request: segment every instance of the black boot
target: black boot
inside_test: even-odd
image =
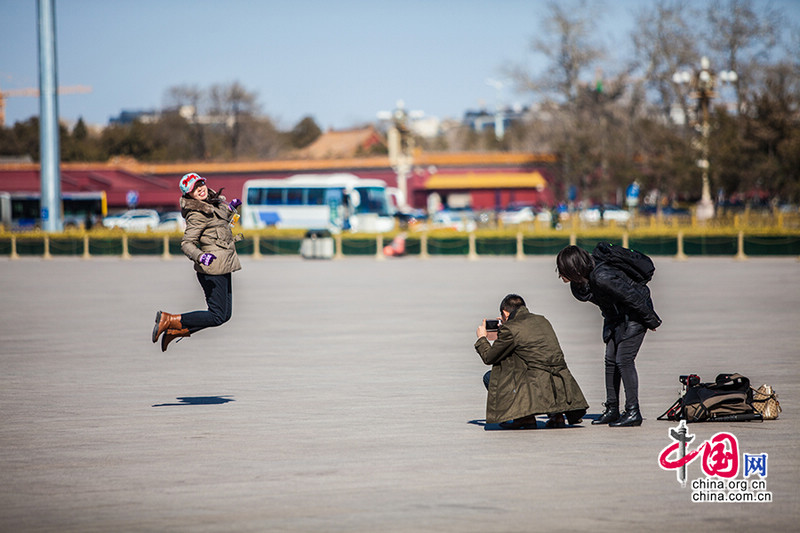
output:
[[[603,404],[606,408],[601,417],[597,419],[592,421],[593,425],[609,424],[618,420],[620,416],[619,407],[618,403],[614,402],[608,402]]]
[[[631,406],[627,406],[625,411],[616,422],[609,423],[609,426],[616,427],[624,427],[641,426],[643,419],[640,412],[638,404],[635,404]]]
[[[565,412],[565,414],[567,421],[570,425],[575,425],[581,422],[583,417],[586,413],[586,409],[578,409],[580,410],[569,411]]]
[[[550,429],[557,428],[566,428],[565,416],[561,413],[554,414],[548,415],[548,419],[544,427]]]

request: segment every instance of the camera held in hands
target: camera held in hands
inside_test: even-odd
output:
[[[499,328],[500,322],[499,320],[495,319],[486,319],[485,321],[486,327],[486,331],[489,332],[497,332]]]

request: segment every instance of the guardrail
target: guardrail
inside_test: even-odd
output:
[[[653,256],[673,256],[680,260],[695,256],[728,256],[741,259],[751,256],[800,256],[800,230],[738,230],[734,228],[715,230],[639,230],[632,232],[619,228],[599,228],[594,230],[576,231],[550,230],[533,232],[520,230],[516,231],[480,230],[467,233],[451,231],[418,231],[405,234],[405,254],[422,258],[437,256],[464,256],[472,261],[484,256],[512,256],[520,260],[530,256],[554,255],[566,245],[575,244],[590,250],[600,240],[636,249]],[[88,232],[53,234],[40,232],[20,233],[0,233],[0,256],[14,260],[23,257],[41,257],[48,260],[58,256],[69,256],[90,259],[94,257],[117,257],[127,260],[135,256],[157,256],[167,260],[183,255],[180,249],[181,234],[102,232]],[[271,256],[299,255],[303,236],[297,233],[249,232],[236,246],[240,255],[259,259]],[[380,235],[358,234],[334,235],[334,260],[350,256],[373,256],[377,259],[384,259],[384,246],[399,234],[394,233]]]

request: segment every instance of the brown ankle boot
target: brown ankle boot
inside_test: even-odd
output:
[[[176,339],[184,337],[189,337],[190,333],[188,329],[184,328],[185,329],[167,329],[161,339],[161,346],[162,352],[165,352],[169,343]]]
[[[175,315],[159,311],[158,311],[155,318],[155,325],[152,334],[152,341],[153,343],[157,342],[159,336],[168,329],[182,329],[181,320],[181,315]]]

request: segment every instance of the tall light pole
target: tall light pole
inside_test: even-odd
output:
[[[507,84],[505,80],[496,80],[491,78],[486,80],[487,85],[494,87],[496,90],[495,119],[495,136],[497,141],[502,141],[505,133],[505,119],[504,112],[502,108],[502,101],[501,94],[503,89]]]
[[[677,84],[689,84],[692,90],[690,96],[697,100],[699,116],[695,115],[695,128],[700,134],[700,149],[701,155],[697,162],[702,171],[702,195],[696,213],[698,220],[707,220],[714,217],[714,206],[710,193],[709,170],[710,166],[709,159],[710,113],[710,101],[716,97],[715,86],[718,79],[724,82],[734,82],[739,78],[734,71],[722,71],[718,75],[710,69],[710,63],[708,58],[704,56],[701,60],[701,68],[693,72],[687,71],[679,71],[673,74],[673,81]]]
[[[378,118],[384,120],[391,120],[391,125],[388,134],[389,161],[397,176],[397,182],[402,198],[401,210],[406,209],[409,204],[408,199],[407,181],[413,166],[413,147],[414,140],[411,131],[410,118],[418,118],[424,114],[420,111],[406,111],[404,100],[397,100],[395,111],[389,112],[383,111],[378,113]]]
[[[39,74],[40,96],[40,172],[41,186],[40,205],[43,230],[50,232],[59,232],[63,230],[63,222],[61,209],[60,162],[59,133],[57,99],[55,20],[54,0],[38,0]]]

